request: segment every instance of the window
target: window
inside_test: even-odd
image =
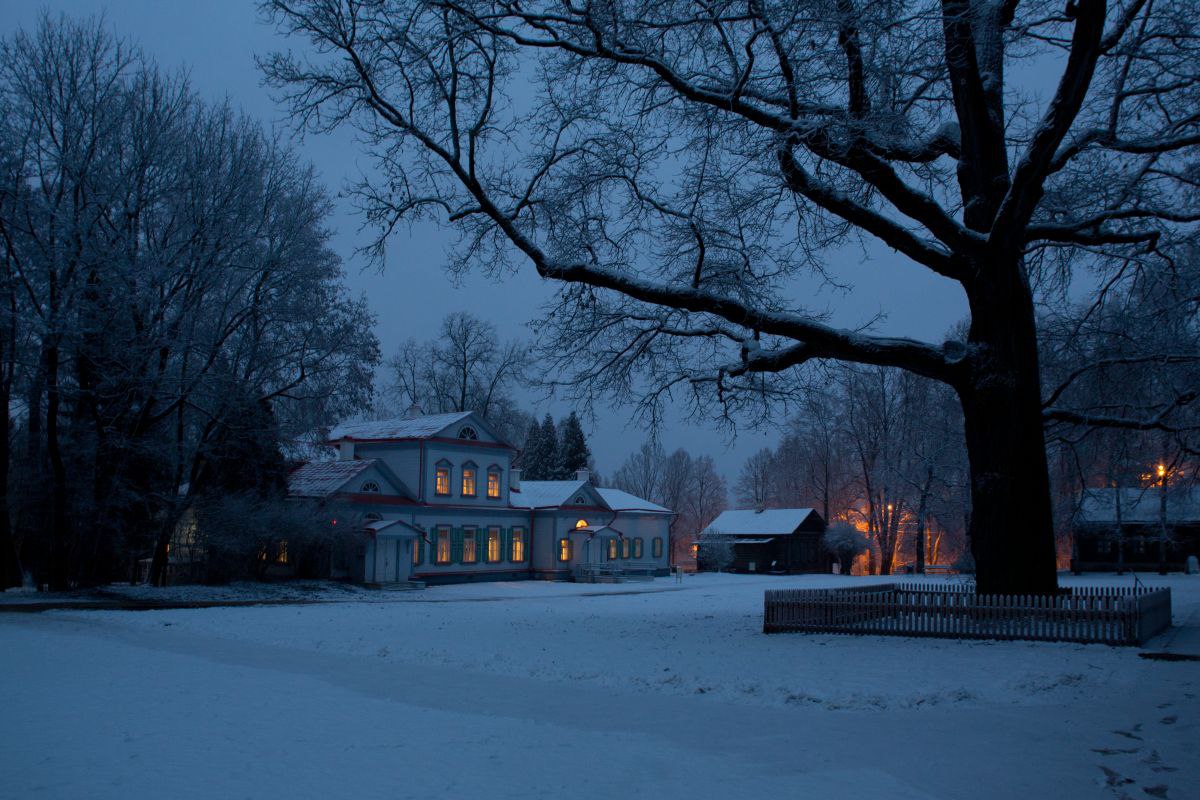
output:
[[[437,530],[437,541],[436,562],[439,564],[446,564],[450,563],[451,557],[451,533],[449,527],[444,526],[440,526]]]
[[[608,560],[613,561],[617,560],[618,556],[618,541],[615,537],[608,539]]]
[[[412,563],[415,567],[421,564],[423,559],[424,539],[424,535],[423,534],[416,538],[413,542],[412,557],[413,555]]]
[[[478,436],[477,431],[471,426],[463,426],[458,432],[457,438],[467,440],[477,440]]]
[[[575,525],[576,529],[584,528],[588,526],[588,521],[584,519],[578,519]]]
[[[559,540],[558,559],[561,562],[568,562],[571,560],[572,550],[572,542],[567,538],[563,538]]]
[[[628,538],[622,538],[621,542],[621,546],[622,558],[626,559],[630,558],[630,554],[631,540]]]
[[[661,537],[655,537],[652,542],[652,554],[654,558],[661,558],[663,554],[663,541]]]
[[[374,481],[367,481],[362,484],[360,491],[362,493],[373,494],[377,494],[381,492],[380,485]]]
[[[474,563],[477,561],[476,532],[475,528],[464,528],[463,532],[462,563]]]
[[[523,528],[514,528],[512,532],[510,561],[517,563],[522,563],[525,559],[525,532]]]
[[[450,487],[450,479],[451,467],[448,462],[439,462],[436,467],[435,474],[435,493],[439,496],[448,496],[451,494]]]
[[[377,522],[382,520],[382,518],[378,513],[371,512],[364,515],[364,522],[368,524],[372,522]]]
[[[489,527],[487,531],[486,556],[486,560],[491,563],[499,562],[501,559],[501,535],[499,527]]]
[[[633,558],[638,559],[643,558],[643,539],[639,537],[633,540]]]
[[[582,495],[577,495],[572,501],[574,505],[582,506],[587,504],[586,498]]]
[[[476,497],[476,478],[477,470],[474,464],[469,462],[462,467],[461,490],[462,497]]]
[[[498,467],[489,467],[487,474],[487,497],[490,499],[499,499],[501,494],[500,483],[500,471]]]
[[[289,563],[288,544],[287,539],[281,539],[278,544],[277,555],[275,561],[276,564],[281,565],[286,565]]]

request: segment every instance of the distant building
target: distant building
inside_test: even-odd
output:
[[[1107,488],[1087,489],[1081,493],[1072,526],[1074,542],[1072,569],[1079,571],[1106,571],[1118,569],[1122,563],[1126,569],[1138,571],[1158,570],[1160,560],[1159,551],[1163,527],[1163,498],[1159,487],[1141,488]],[[1167,490],[1165,507],[1167,568],[1173,571],[1182,569],[1189,555],[1200,555],[1200,488],[1174,487]]]
[[[339,455],[338,461],[313,461],[298,468],[289,476],[289,496],[336,502],[352,514],[346,525],[348,550],[334,559],[335,575],[375,585],[420,581],[428,584],[483,580],[568,579],[602,568],[607,573],[668,574],[668,530],[673,511],[619,490],[593,487],[585,470],[564,481],[523,481],[511,464],[515,449],[501,440],[477,414],[412,415],[387,421],[347,425],[329,436]]]
[[[830,572],[835,558],[821,547],[821,537],[826,528],[826,521],[813,508],[726,510],[701,532],[698,544],[699,569],[704,570],[723,566],[712,562],[723,559],[729,561],[728,568],[738,572],[781,573]]]

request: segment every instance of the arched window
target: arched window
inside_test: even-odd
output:
[[[364,515],[364,521],[368,523],[373,522],[381,521],[382,517],[378,513],[370,512]]]
[[[473,427],[468,425],[469,426],[463,426],[458,432],[457,438],[467,440],[477,440],[478,436],[477,432]]]
[[[574,505],[581,506],[586,504],[587,502],[586,498],[582,495],[576,495],[572,502]]]
[[[588,526],[588,521],[585,519],[578,519],[575,525],[576,529],[584,528]]]
[[[361,493],[376,494],[380,493],[381,491],[380,485],[374,481],[367,481],[362,484],[360,491]]]

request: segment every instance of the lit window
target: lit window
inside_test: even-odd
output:
[[[588,526],[588,521],[584,519],[578,519],[575,525],[576,529],[584,528]]]
[[[571,559],[572,549],[572,545],[570,540],[566,538],[559,539],[558,561],[563,562],[569,562]]]
[[[473,563],[477,562],[476,531],[472,528],[468,528],[463,530],[463,544],[462,563]]]
[[[462,470],[461,491],[462,496],[467,497],[476,497],[476,475],[477,471],[474,464],[468,464],[463,466]]]
[[[451,544],[450,529],[447,527],[439,527],[437,533],[437,547],[436,560],[438,564],[446,564],[450,563],[451,557]]]
[[[436,468],[435,475],[435,493],[439,496],[448,496],[451,494],[450,485],[450,465],[447,463],[439,463]]]
[[[622,558],[626,559],[630,558],[630,549],[631,543],[630,539],[626,538],[622,538],[621,542],[621,546]]]
[[[643,541],[641,537],[633,539],[633,558],[638,559],[642,558],[643,554]]]
[[[615,537],[608,539],[608,560],[613,561],[617,560],[618,556],[618,541]]]
[[[283,565],[289,564],[288,544],[287,540],[279,540],[277,552],[276,564]]]
[[[511,557],[511,562],[522,563],[525,559],[525,533],[523,528],[514,528],[512,532]]]
[[[697,558],[698,554],[699,544],[694,542],[691,546],[691,554],[693,558]]]
[[[380,485],[374,481],[367,481],[362,486],[360,490],[361,493],[370,493],[377,494],[381,492]]]
[[[468,440],[477,440],[478,436],[477,432],[472,426],[464,426],[459,430],[457,438]]]
[[[420,565],[422,563],[424,544],[424,539],[423,535],[417,537],[413,542],[413,547],[412,552],[413,558],[412,562],[414,566]]]
[[[490,468],[487,474],[487,497],[490,499],[498,499],[500,496],[500,472],[498,468]]]
[[[489,527],[487,533],[487,538],[486,561],[493,563],[501,561],[501,536],[499,527]]]
[[[661,537],[657,537],[653,539],[652,546],[652,554],[654,558],[661,558],[663,554],[663,541]]]

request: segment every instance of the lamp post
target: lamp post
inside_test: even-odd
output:
[[[1159,546],[1159,575],[1167,575],[1167,560],[1166,556],[1167,536],[1167,519],[1166,510],[1167,498],[1166,494],[1167,482],[1167,473],[1165,465],[1160,463],[1157,468],[1160,486],[1160,523]]]

